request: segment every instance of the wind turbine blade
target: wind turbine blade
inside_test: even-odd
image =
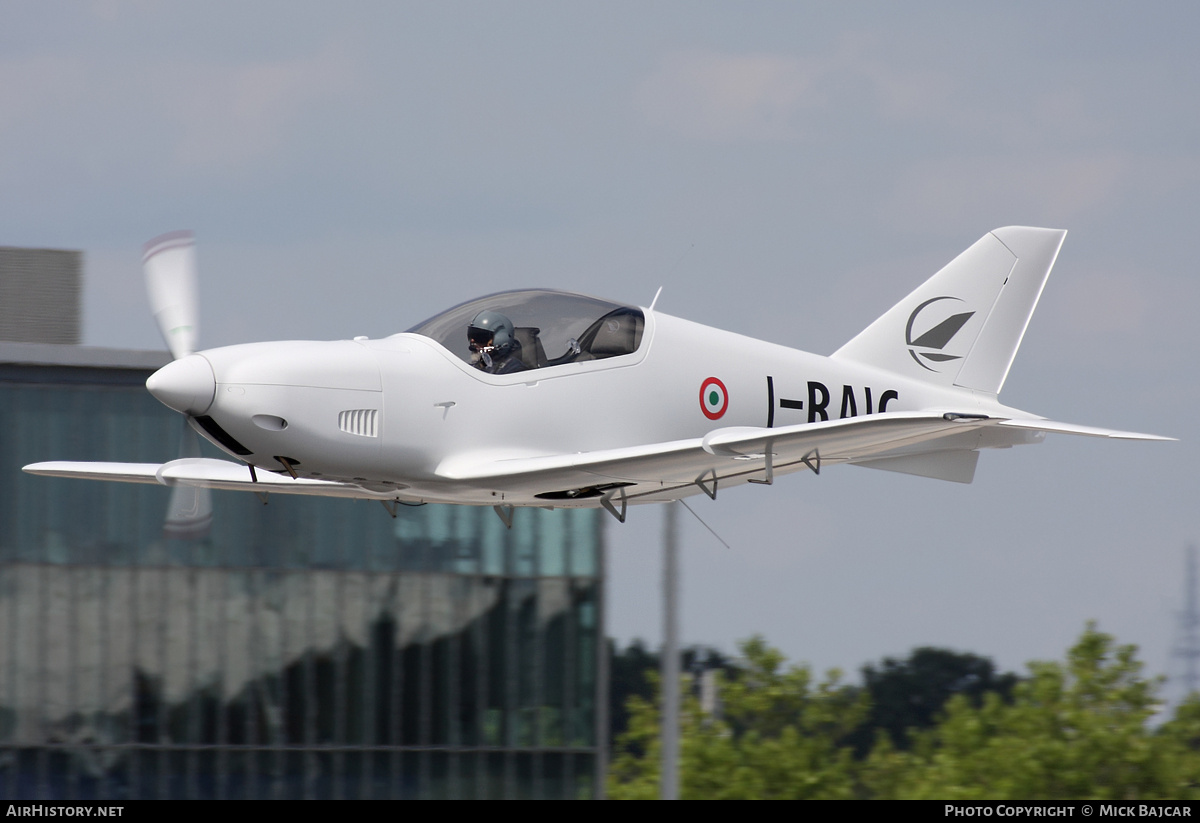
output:
[[[196,274],[195,241],[193,233],[185,230],[165,234],[150,241],[144,247],[143,265],[150,304],[164,340],[173,357],[178,359],[194,352],[198,333],[198,304]]]

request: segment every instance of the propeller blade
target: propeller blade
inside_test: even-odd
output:
[[[172,490],[163,531],[164,538],[192,540],[206,537],[210,532],[212,520],[211,490],[207,488],[177,485]],[[198,435],[188,424],[185,418],[183,435],[181,439],[179,458],[200,457],[200,444]]]
[[[148,241],[144,248],[143,265],[150,304],[161,333],[172,356],[177,360],[195,351],[198,328],[198,306],[194,234],[189,231],[175,231]]]

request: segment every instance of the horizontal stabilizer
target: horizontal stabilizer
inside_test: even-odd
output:
[[[1011,419],[1002,421],[998,424],[1005,427],[1041,432],[1070,434],[1118,439],[1157,441],[1174,441],[1178,438],[1123,431],[1065,423],[1036,418],[1028,419]]]

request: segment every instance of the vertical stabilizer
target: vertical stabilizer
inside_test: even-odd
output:
[[[1062,230],[1009,226],[987,234],[832,355],[840,359],[852,360],[932,383],[999,394],[1066,233]]]

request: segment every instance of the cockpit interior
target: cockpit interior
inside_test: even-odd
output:
[[[467,363],[476,366],[479,356],[468,343],[468,327],[481,312],[498,312],[510,320],[513,327],[513,355],[524,369],[537,369],[610,358],[634,353],[640,348],[644,327],[644,315],[640,309],[574,293],[538,289],[502,292],[460,304],[419,324],[407,331],[431,338]]]

